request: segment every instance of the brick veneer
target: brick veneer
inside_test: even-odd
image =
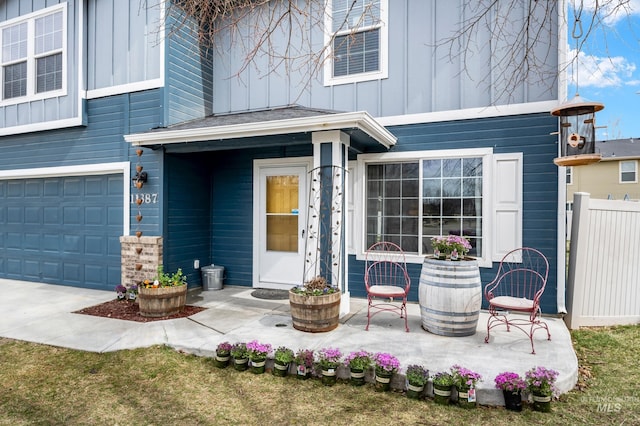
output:
[[[120,236],[121,250],[121,283],[127,287],[137,284],[145,279],[151,279],[156,276],[158,267],[163,261],[163,238],[159,236]]]

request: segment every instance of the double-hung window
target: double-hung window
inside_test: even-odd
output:
[[[620,183],[637,183],[637,161],[633,160],[623,161],[619,162],[620,177],[619,179]]]
[[[64,86],[65,28],[65,5],[57,6],[9,21],[0,26],[0,43],[2,47],[1,63],[2,69],[2,103],[21,102],[26,98],[33,99],[59,95]]]
[[[325,84],[330,85],[378,79],[387,77],[387,8],[388,0],[331,0],[331,7],[327,22],[330,58],[325,61]]]

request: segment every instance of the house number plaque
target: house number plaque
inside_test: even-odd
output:
[[[158,194],[156,193],[138,193],[134,194],[131,194],[130,199],[131,197],[131,203],[134,204],[156,204],[158,201]],[[141,202],[137,201],[141,199]]]

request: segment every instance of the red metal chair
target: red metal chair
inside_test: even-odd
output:
[[[503,323],[509,332],[511,326],[519,329],[529,336],[533,354],[535,354],[533,335],[537,329],[546,329],[548,341],[551,337],[547,324],[540,319],[540,300],[545,288],[548,276],[549,264],[545,256],[538,250],[531,248],[518,248],[506,254],[500,263],[495,279],[485,286],[484,293],[485,297],[489,303],[489,317],[487,323],[487,335],[484,342],[489,343],[490,330]],[[514,316],[508,317],[512,311],[527,314],[528,318],[523,316],[519,318]]]
[[[373,316],[382,311],[396,312],[400,314],[400,318],[404,318],[406,331],[409,332],[406,307],[407,298],[410,287],[410,279],[407,272],[404,251],[397,245],[390,242],[379,242],[371,246],[366,252],[365,273],[365,283],[368,301],[367,323],[366,330],[369,329],[370,321]]]

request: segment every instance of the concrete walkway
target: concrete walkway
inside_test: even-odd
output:
[[[2,317],[0,324],[0,336],[15,339],[68,348],[96,352],[104,352],[160,345],[165,345],[197,355],[212,356],[219,341],[244,342],[256,339],[273,347],[286,346],[294,350],[330,347],[339,348],[344,354],[359,349],[375,352],[389,352],[398,358],[403,369],[412,364],[421,364],[433,373],[447,370],[455,363],[480,373],[484,377],[477,390],[479,404],[503,405],[502,393],[494,388],[494,377],[502,371],[513,371],[522,375],[533,366],[544,366],[560,372],[557,385],[561,393],[571,391],[577,380],[578,365],[568,329],[560,318],[546,318],[552,338],[549,342],[543,330],[535,335],[536,355],[531,354],[529,338],[518,330],[508,333],[501,327],[492,332],[490,344],[485,344],[487,312],[481,312],[477,334],[467,337],[446,337],[434,335],[423,330],[418,305],[412,302],[408,307],[410,333],[404,332],[404,321],[390,313],[380,313],[373,319],[369,331],[364,330],[366,323],[366,300],[352,298],[350,313],[335,330],[324,333],[306,333],[293,329],[287,300],[265,300],[252,297],[253,288],[228,286],[218,291],[190,291],[187,303],[209,308],[188,318],[142,323],[76,314],[71,312],[114,299],[116,293],[112,292],[0,279],[0,310]],[[395,385],[402,386],[402,377],[398,375]]]

